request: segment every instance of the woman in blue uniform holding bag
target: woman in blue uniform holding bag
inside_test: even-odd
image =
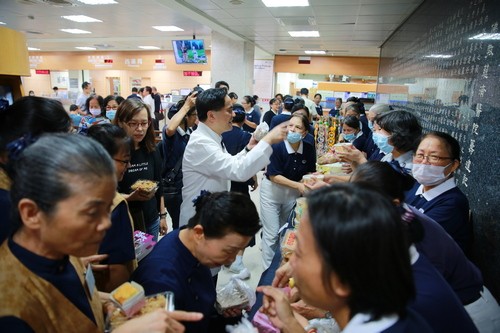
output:
[[[313,144],[308,140],[303,140],[307,135],[309,126],[309,122],[306,116],[299,114],[293,114],[289,122],[287,140],[273,146],[273,150],[267,170],[261,186],[260,194],[261,216],[263,227],[262,247],[263,257],[263,266],[265,270],[270,265],[278,244],[278,230],[286,221],[295,203],[295,200],[304,193],[305,189],[304,184],[300,182],[303,176],[308,173],[314,172],[316,168],[316,154]]]

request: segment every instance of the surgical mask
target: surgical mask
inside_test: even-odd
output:
[[[352,133],[350,134],[343,134],[344,139],[350,142],[354,141],[356,137],[356,134]]]
[[[373,126],[374,128],[373,121],[368,121],[368,127],[372,132],[373,130]]]
[[[380,150],[382,152],[386,154],[387,154],[391,153],[394,147],[388,143],[388,137],[378,133],[372,133],[372,138],[374,142]]]
[[[448,178],[449,174],[447,175],[444,174],[444,171],[452,162],[445,166],[438,166],[426,164],[413,164],[412,169],[412,174],[415,179],[422,185],[427,186],[432,186],[437,185],[443,182]]]
[[[101,116],[101,109],[98,109],[90,108],[90,113],[95,117],[99,116],[100,114]]]
[[[106,117],[111,120],[113,120],[115,118],[116,110],[108,110],[110,111],[106,111]]]
[[[302,135],[300,133],[296,132],[288,132],[287,137],[287,141],[292,144],[296,143],[302,140]]]

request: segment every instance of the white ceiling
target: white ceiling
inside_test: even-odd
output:
[[[191,39],[195,33],[197,39],[205,39],[206,48],[210,48],[212,31],[217,31],[237,40],[252,42],[256,45],[256,56],[283,54],[304,55],[304,50],[326,50],[328,55],[359,56],[379,56],[379,47],[385,40],[418,6],[424,0],[309,0],[310,7],[266,8],[260,0],[115,0],[120,4],[95,6],[83,4],[77,0],[2,0],[0,4],[0,21],[6,23],[6,27],[26,33],[28,46],[38,48],[42,51],[79,51],[74,47],[81,46],[98,47],[99,50],[111,50],[122,51],[139,50],[138,46],[156,46],[170,51],[172,39]],[[101,23],[78,23],[62,19],[62,15],[85,15],[104,21]],[[317,30],[320,34],[320,38],[292,38],[286,31]],[[186,30],[183,32],[161,32],[151,27],[157,25],[174,25]],[[93,34],[77,35],[61,32],[61,28],[76,28],[91,31]]]

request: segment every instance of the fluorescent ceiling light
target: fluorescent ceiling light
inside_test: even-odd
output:
[[[78,1],[88,5],[100,5],[113,4],[117,4],[117,2],[113,0],[78,0]]]
[[[262,0],[262,1],[266,7],[304,7],[309,6],[309,4],[308,0]]]
[[[6,23],[5,22],[1,22],[0,20],[0,25],[6,25]]]
[[[139,46],[137,47],[142,49],[149,50],[155,50],[160,49],[160,47],[152,46]]]
[[[157,30],[165,32],[170,31],[184,31],[184,30],[176,26],[153,26],[151,27]]]
[[[62,16],[62,18],[76,22],[82,23],[93,22],[101,22],[103,21],[94,18],[83,15],[72,15],[68,16]]]
[[[439,54],[433,54],[424,56],[426,58],[441,58],[445,59],[453,57],[453,55]]]
[[[31,51],[38,51],[41,49],[33,47],[28,47],[28,50]]]
[[[288,31],[291,37],[320,37],[319,32],[317,31]]]
[[[479,34],[469,38],[469,40],[500,40],[500,33],[481,33]]]
[[[75,47],[76,49],[85,50],[96,50],[96,48],[94,47]]]
[[[73,34],[90,34],[91,32],[79,29],[60,29],[61,31]]]
[[[322,54],[326,54],[326,52],[322,50],[305,50],[307,51],[303,51],[307,54],[318,55]]]

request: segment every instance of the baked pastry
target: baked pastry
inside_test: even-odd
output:
[[[153,181],[149,180],[145,180],[139,179],[141,180],[137,180],[131,187],[132,190],[134,191],[138,189],[148,192],[154,191],[157,187],[157,183]]]

